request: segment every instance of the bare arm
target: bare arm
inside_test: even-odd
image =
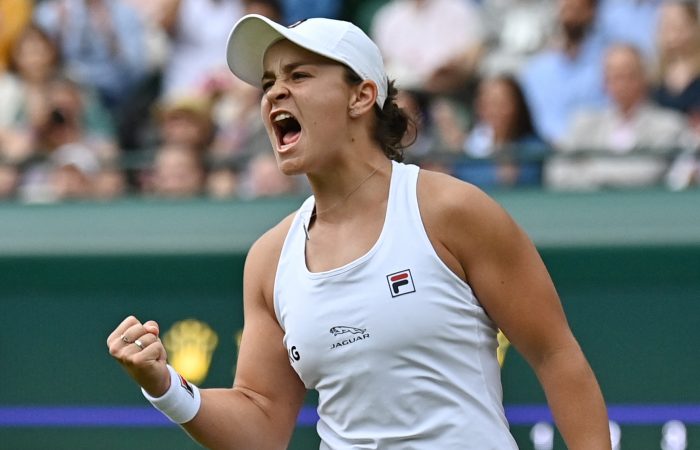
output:
[[[248,254],[244,275],[244,328],[233,388],[226,389],[201,389],[202,403],[197,415],[182,426],[194,439],[208,448],[217,449],[285,449],[292,434],[305,393],[305,388],[289,363],[287,352],[282,343],[283,333],[275,317],[272,298],[275,271],[283,239],[288,225],[286,221],[255,243]],[[155,397],[162,395],[169,386],[169,378],[164,362],[165,350],[149,328],[156,326],[152,321],[142,325],[134,318],[129,318],[128,336],[132,338],[142,333],[151,335],[140,339],[149,343],[141,353],[133,345],[122,346],[120,337],[125,331],[118,329],[109,337],[110,352],[123,365],[136,381]],[[148,351],[159,356],[158,361],[148,360]]]
[[[542,385],[556,423],[568,447],[573,450],[598,450],[611,448],[607,414],[602,394],[592,371],[570,329],[551,279],[537,251],[527,236],[500,206],[476,188],[443,175],[422,171],[419,183],[419,199],[424,220],[431,233],[430,237],[437,251],[449,267],[469,283],[489,315],[531,365]]]

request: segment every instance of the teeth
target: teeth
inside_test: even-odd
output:
[[[286,119],[290,119],[294,117],[291,114],[287,113],[282,113],[277,115],[276,115],[273,120],[274,122],[278,122]]]

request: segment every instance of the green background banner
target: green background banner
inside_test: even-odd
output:
[[[249,246],[263,231],[299,206],[300,198],[247,202],[176,202],[126,201],[108,205],[96,203],[34,206],[0,205],[0,305],[4,320],[0,332],[0,359],[2,366],[0,408],[61,406],[98,407],[146,405],[137,388],[109,356],[104,343],[109,332],[129,313],[143,319],[157,319],[166,332],[175,322],[192,317],[211,326],[219,337],[204,386],[230,386],[235,369],[236,336],[242,327],[241,300],[242,267]],[[653,191],[585,194],[558,194],[538,192],[498,193],[494,197],[520,222],[536,243],[554,279],[572,327],[599,378],[608,404],[700,406],[700,301],[700,192],[673,193]],[[20,426],[0,423],[0,449],[146,448],[197,448],[178,428],[165,426]],[[506,405],[541,405],[545,401],[536,379],[520,356],[510,349],[502,373]],[[660,449],[662,422],[621,421],[622,449]],[[299,426],[290,449],[318,448],[318,440],[312,427]],[[533,448],[530,437],[531,423],[512,426],[521,449]],[[686,424],[690,448],[700,448],[700,421]],[[564,448],[557,436],[557,448]]]

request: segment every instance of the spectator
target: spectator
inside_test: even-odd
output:
[[[431,127],[435,140],[435,144],[441,152],[454,153],[460,153],[464,139],[464,131],[468,125],[468,121],[466,111],[456,102],[444,97],[433,98],[430,104],[429,114]]]
[[[170,50],[170,39],[167,30],[171,28],[175,9],[178,0],[118,0],[132,8],[138,16],[143,28],[143,42],[144,78],[135,85],[127,100],[123,101],[115,111],[115,119],[117,123],[119,144],[125,151],[140,150],[147,146],[153,124],[148,118],[161,93],[162,73],[169,57]]]
[[[212,116],[215,126],[215,136],[209,152],[210,159],[220,162],[227,161],[238,163],[244,162],[257,154],[271,151],[271,145],[266,132],[260,120],[260,107],[261,91],[235,78],[227,70],[228,74],[222,73],[222,81],[218,83],[218,87],[210,93],[216,100],[213,107]]]
[[[609,42],[628,43],[640,49],[647,60],[653,60],[656,55],[655,31],[656,31],[660,8],[664,0],[599,0],[601,4],[599,9],[598,22],[601,33],[605,35]]]
[[[246,172],[242,195],[246,198],[254,198],[269,197],[294,194],[299,193],[299,184],[297,178],[284,175],[279,169],[275,158],[271,153],[257,154],[251,161]]]
[[[24,116],[33,117],[34,111],[46,96],[46,85],[60,72],[60,60],[56,46],[46,33],[39,27],[31,23],[21,31],[17,37],[9,55],[8,70],[0,75],[0,92],[3,100],[0,104],[0,127],[8,127],[14,124]]]
[[[99,129],[90,126],[89,113],[86,109],[80,87],[70,80],[63,78],[52,80],[48,87],[46,109],[39,122],[29,133],[33,138],[31,144],[36,151],[27,163],[20,186],[20,194],[25,201],[52,201],[66,197],[91,196],[91,192],[86,189],[76,189],[88,186],[88,182],[72,183],[76,176],[91,177],[98,172],[101,163],[113,161],[119,157],[119,150],[111,136]],[[54,183],[53,173],[56,168],[60,169],[72,165],[81,173],[76,175],[75,170],[59,175],[59,181],[64,181],[68,176],[71,180],[67,190],[54,190],[62,183]]]
[[[60,67],[57,49],[48,36],[37,26],[30,24],[19,35],[11,50],[8,71],[0,74],[0,134],[0,156],[17,163],[29,158],[34,151],[32,130],[38,127],[47,110],[47,96],[49,84],[59,71]]]
[[[280,0],[242,0],[244,8],[244,15],[251,14],[258,14],[269,18],[276,21],[282,21],[282,6]],[[313,15],[308,17],[315,16]]]
[[[342,8],[342,1],[336,0],[280,0],[281,8],[283,13],[282,18],[284,23],[289,25],[301,20],[314,17],[338,18]]]
[[[253,156],[262,152],[268,152],[272,151],[269,139],[260,118],[260,110],[261,90],[236,78],[227,68],[212,75],[205,86],[204,92],[213,100],[212,116],[215,126],[215,135],[209,154],[210,161],[216,164],[228,164],[241,165],[246,163]],[[281,13],[278,0],[244,0],[244,14],[259,14],[280,22]]]
[[[52,40],[36,25],[30,24],[23,31],[12,50],[9,71],[0,76],[0,95],[3,100],[0,104],[0,128],[13,128],[20,131],[34,128],[42,120],[47,108],[50,86],[56,78],[61,78],[61,64],[57,49]],[[113,136],[114,128],[108,113],[99,103],[92,93],[81,86],[73,85],[79,90],[85,113],[83,118],[87,127],[93,132],[109,136]]]
[[[105,201],[118,199],[126,195],[128,191],[128,185],[125,171],[116,164],[108,164],[103,166],[93,178],[92,186],[93,196],[96,199]]]
[[[157,152],[154,161],[152,179],[146,189],[158,197],[171,198],[192,198],[201,195],[204,187],[204,169],[200,155],[193,149],[183,145],[167,143],[160,147]]]
[[[659,47],[659,65],[653,97],[660,105],[680,111],[687,115],[695,131],[700,135],[700,26],[696,2],[668,1],[662,6],[657,38]]]
[[[407,113],[409,120],[408,129],[401,142],[405,152],[405,158],[410,161],[423,167],[436,163],[437,154],[442,153],[441,143],[438,136],[432,119],[433,115],[430,96],[420,92],[407,90],[399,90],[395,99],[397,106]]]
[[[156,110],[158,132],[158,138],[162,143],[179,145],[187,147],[192,149],[204,157],[209,149],[214,132],[214,125],[212,119],[211,102],[206,96],[194,93],[192,94],[185,94],[164,99]]]
[[[209,197],[215,199],[228,199],[237,197],[239,192],[240,178],[240,171],[237,167],[230,165],[219,165],[210,169],[207,174],[206,181],[206,192]]]
[[[697,147],[691,151],[687,151],[680,154],[673,162],[665,178],[665,184],[670,189],[676,191],[692,187],[700,186],[700,159],[698,156]]]
[[[0,201],[13,200],[16,195],[17,188],[19,184],[20,172],[16,165],[11,164],[0,161]]]
[[[15,40],[25,27],[31,18],[33,3],[31,0],[0,0],[0,72],[6,68],[9,62],[10,54]]]
[[[544,51],[532,57],[524,67],[520,80],[531,110],[538,134],[551,144],[555,144],[563,138],[574,111],[583,107],[603,105],[606,100],[602,79],[601,61],[605,43],[603,38],[594,27],[595,23],[597,0],[558,0],[557,20],[560,34],[553,48]]]
[[[154,73],[161,72],[169,56],[169,37],[166,31],[172,28],[175,19],[177,5],[179,0],[150,0],[146,1],[138,0],[118,0],[130,7],[137,15],[142,25],[143,33],[143,50],[145,57],[146,72]]]
[[[479,67],[480,72],[489,76],[501,73],[518,73],[530,57],[544,48],[553,36],[555,26],[556,4],[550,0],[483,0],[484,13],[487,18],[489,47]]]
[[[224,56],[231,23],[242,16],[243,6],[241,0],[171,0],[170,14],[171,18],[165,21],[169,26],[171,53],[164,70],[162,92],[163,97],[171,97],[198,90],[206,83],[211,73],[226,67]]]
[[[608,187],[637,187],[652,186],[659,183],[669,167],[669,150],[684,148],[694,144],[685,118],[677,112],[659,107],[650,102],[648,79],[643,58],[639,50],[627,44],[613,45],[607,52],[605,60],[605,83],[613,104],[601,110],[582,111],[575,116],[568,138],[562,142],[562,151],[570,153],[579,150],[587,150],[591,154],[573,158],[557,158],[552,160],[548,168],[549,185],[556,188],[594,189]]]
[[[484,32],[481,22],[480,12],[472,2],[463,0],[393,0],[378,10],[372,25],[372,35],[384,57],[389,78],[396,79],[399,87],[426,91],[432,93],[444,93],[451,94],[465,90],[467,82],[471,80],[481,54],[484,38]]]
[[[31,135],[31,130],[40,126],[50,108],[48,104],[51,88],[62,84],[55,79],[61,78],[62,67],[57,48],[47,34],[38,26],[30,23],[19,36],[12,50],[9,71],[0,76],[0,114],[0,129],[9,129],[10,134],[22,133]],[[72,84],[79,92],[82,113],[81,120],[91,133],[103,135],[111,139],[114,134],[112,119],[90,90],[64,79],[66,83]]]
[[[73,144],[67,144],[57,149],[51,156],[52,165],[49,175],[49,179],[51,200],[56,201],[87,199],[92,198],[94,194],[93,187],[93,182],[100,169],[99,162],[94,153],[84,146]]]
[[[547,146],[537,135],[522,91],[514,76],[502,75],[484,79],[479,85],[476,106],[477,120],[464,142],[464,151],[470,159],[456,164],[455,173],[459,178],[485,188],[535,186],[541,185],[543,160],[547,152]]]
[[[128,97],[132,90],[145,76],[147,66],[144,54],[145,43],[142,24],[136,11],[121,1],[97,0],[46,0],[37,5],[35,11],[35,19],[59,45],[67,73],[73,79],[83,85],[92,87],[97,91],[103,104],[112,110],[119,106],[120,102]]]

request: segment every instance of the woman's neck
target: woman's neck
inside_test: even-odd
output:
[[[365,208],[369,202],[375,202],[382,201],[388,191],[392,168],[391,161],[383,155],[373,158],[355,158],[347,164],[337,164],[330,170],[325,171],[322,175],[309,174],[308,177],[315,200],[314,220],[336,221],[353,214]]]

